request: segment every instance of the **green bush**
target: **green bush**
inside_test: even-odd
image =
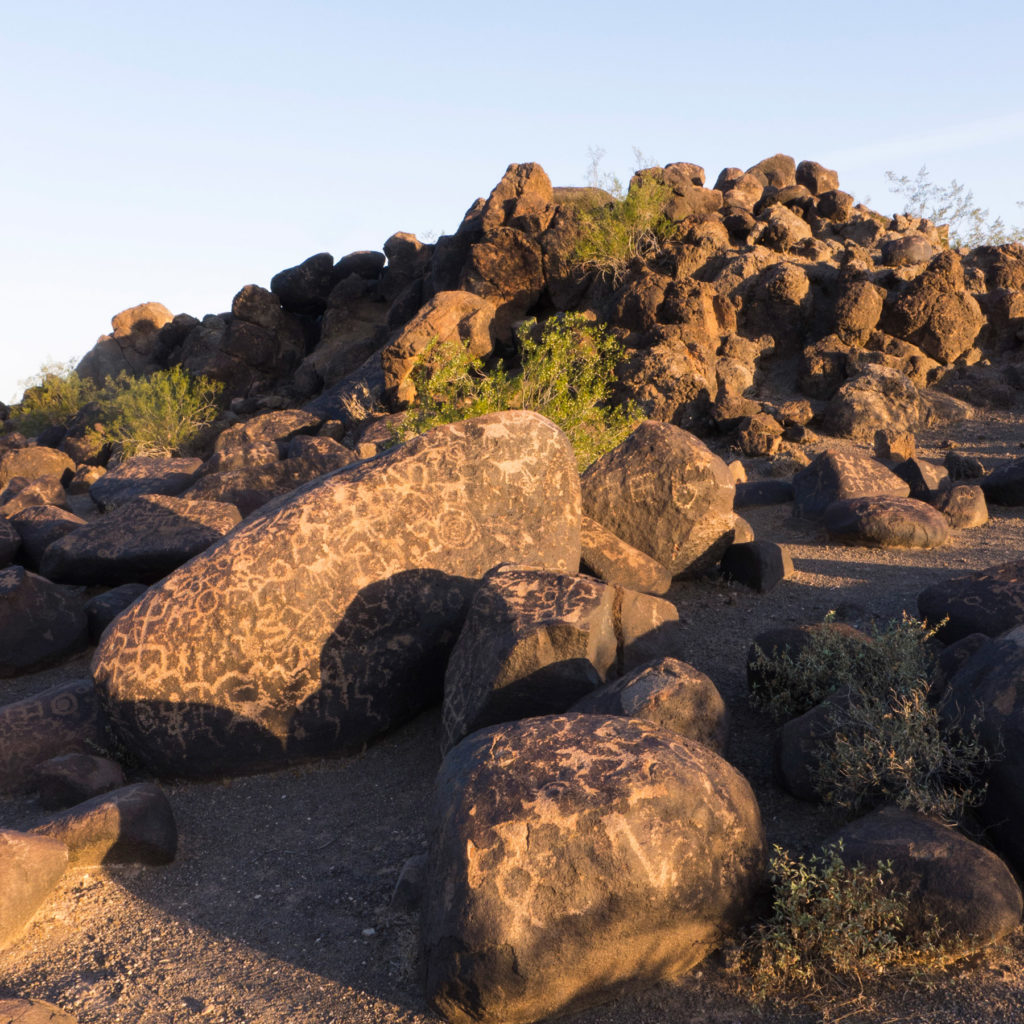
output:
[[[90,379],[78,377],[74,361],[65,363],[51,362],[44,364],[35,375],[22,383],[25,389],[22,400],[12,407],[9,419],[12,426],[27,436],[34,437],[47,427],[63,425],[81,408],[99,397],[99,390]]]
[[[760,998],[794,984],[816,989],[898,971],[917,973],[942,964],[952,952],[952,945],[943,945],[937,927],[910,941],[903,931],[903,921],[909,908],[909,896],[894,889],[891,862],[882,862],[871,868],[858,864],[849,867],[842,858],[842,841],[825,847],[820,855],[795,856],[775,845],[768,869],[773,891],[771,916],[756,928],[743,947],[740,962]]]
[[[813,750],[812,782],[824,802],[853,813],[883,801],[953,822],[984,797],[983,773],[989,762],[974,722],[956,729],[941,726],[939,709],[930,699],[929,676],[934,663],[932,641],[936,630],[907,615],[883,628],[874,628],[869,641],[831,628],[831,618],[813,632],[795,659],[785,652],[768,655],[757,648],[754,664],[760,678],[751,687],[752,704],[780,719],[801,714],[833,694],[826,715],[825,737]]]
[[[123,456],[145,455],[173,455],[186,453],[213,422],[219,412],[218,399],[224,385],[202,376],[193,378],[180,364],[140,378],[132,378],[123,373],[115,379],[108,378],[100,400],[104,408],[105,439],[113,443]]]
[[[580,314],[570,313],[549,318],[541,327],[531,320],[516,332],[520,350],[518,371],[501,365],[488,374],[481,359],[472,357],[459,339],[433,339],[419,357],[411,374],[418,400],[397,429],[400,440],[436,426],[501,410],[526,409],[542,413],[558,425],[570,438],[581,470],[626,438],[643,416],[635,405],[609,406],[608,402],[615,379],[615,368],[623,356],[621,345],[604,326],[591,323]]]
[[[611,203],[582,206],[579,211],[579,235],[569,261],[584,270],[596,272],[617,284],[622,280],[632,260],[651,256],[670,238],[675,226],[663,212],[673,192],[650,176],[642,176],[630,186],[626,196]]]

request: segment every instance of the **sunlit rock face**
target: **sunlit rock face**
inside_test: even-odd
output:
[[[156,586],[109,628],[92,662],[96,684],[124,744],[156,770],[188,775],[242,771],[335,751],[351,751],[440,698],[445,663],[479,579],[497,563],[512,561],[571,572],[579,565],[580,486],[571,445],[559,429],[537,414],[517,410],[441,427],[389,453],[323,477],[270,506]]]

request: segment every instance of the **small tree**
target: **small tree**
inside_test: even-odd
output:
[[[36,436],[47,427],[63,425],[85,405],[98,398],[99,390],[92,381],[77,374],[74,362],[46,362],[38,372],[26,381],[21,382],[25,390],[21,401],[10,410],[10,421],[13,427],[28,436]]]
[[[946,187],[933,182],[924,164],[913,178],[907,175],[898,176],[892,171],[885,171],[891,192],[903,196],[905,201],[904,212],[911,216],[927,218],[937,225],[948,225],[950,244],[955,247],[965,246],[994,245],[1024,241],[1024,228],[1007,226],[1000,216],[990,220],[990,211],[977,205],[972,191],[954,179]],[[1024,203],[1018,201],[1017,206],[1024,207]]]

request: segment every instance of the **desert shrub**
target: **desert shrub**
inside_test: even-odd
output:
[[[526,409],[542,413],[558,425],[571,440],[581,470],[626,438],[643,416],[634,404],[609,405],[616,368],[622,357],[622,347],[605,326],[592,323],[579,314],[569,313],[549,318],[541,327],[531,320],[518,330],[519,366],[517,371],[502,364],[487,374],[482,359],[472,357],[458,338],[434,338],[418,359],[411,376],[417,392],[417,402],[397,429],[401,439],[442,424],[503,410]]]
[[[625,196],[611,203],[582,206],[579,211],[579,234],[570,258],[570,262],[584,270],[593,271],[609,278],[616,284],[623,278],[632,260],[651,256],[671,235],[674,226],[663,211],[671,196],[671,189],[647,175],[634,182]]]
[[[860,687],[866,681],[883,691],[893,685],[901,689],[905,681],[928,677],[935,659],[930,644],[935,632],[923,623],[907,616],[882,628],[874,627],[868,643],[861,635],[835,628],[835,614],[830,612],[822,623],[814,629],[804,646],[795,657],[785,650],[767,653],[756,646],[751,665],[757,675],[751,686],[751,701],[754,707],[770,714],[778,721],[802,714],[834,692],[843,692]]]
[[[77,374],[74,362],[48,362],[35,375],[22,383],[25,389],[22,399],[10,411],[10,423],[17,430],[29,436],[36,436],[47,427],[62,425],[81,408],[98,397],[99,390],[92,381]]]
[[[134,379],[123,373],[116,378],[108,378],[100,399],[104,411],[105,439],[113,443],[124,457],[142,454],[173,455],[187,452],[213,422],[219,412],[218,397],[224,385],[202,376],[193,377],[180,365]]]
[[[763,997],[794,984],[817,989],[899,971],[918,973],[942,963],[954,953],[954,942],[943,943],[936,927],[912,939],[903,932],[903,921],[909,908],[909,895],[894,888],[891,862],[881,862],[872,867],[846,864],[842,858],[842,841],[807,857],[795,856],[775,845],[768,869],[773,893],[771,915],[755,929],[743,947],[740,963],[758,995]]]
[[[829,628],[830,620],[813,632],[795,659],[786,652],[767,655],[758,649],[754,663],[760,677],[751,690],[752,704],[781,718],[803,713],[827,697],[836,695],[828,705],[826,737],[813,751],[812,781],[823,802],[854,813],[883,801],[953,822],[984,797],[983,774],[989,762],[975,722],[945,728],[938,709],[930,699],[929,676],[934,663],[932,643],[936,630],[907,615],[873,631],[869,641]]]

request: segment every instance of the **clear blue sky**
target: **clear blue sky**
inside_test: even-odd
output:
[[[150,300],[193,315],[223,311],[245,283],[269,284],[272,274],[317,252],[377,248],[396,230],[423,234],[453,231],[475,196],[487,194],[510,162],[539,161],[557,185],[582,183],[591,146],[605,149],[604,169],[629,174],[635,145],[655,163],[688,160],[704,166],[712,183],[722,166],[746,166],[779,151],[837,168],[841,186],[887,214],[900,204],[886,189],[885,169],[912,174],[925,162],[937,183],[956,177],[972,189],[978,201],[1014,224],[1023,222],[1024,88],[1019,75],[1024,9],[1019,3],[888,2],[691,4],[650,0],[644,4],[474,3],[358,3],[179,0],[173,3],[42,0],[37,4],[7,4],[0,27],[0,316],[0,399],[10,400],[45,359],[80,358],[122,308]]]

